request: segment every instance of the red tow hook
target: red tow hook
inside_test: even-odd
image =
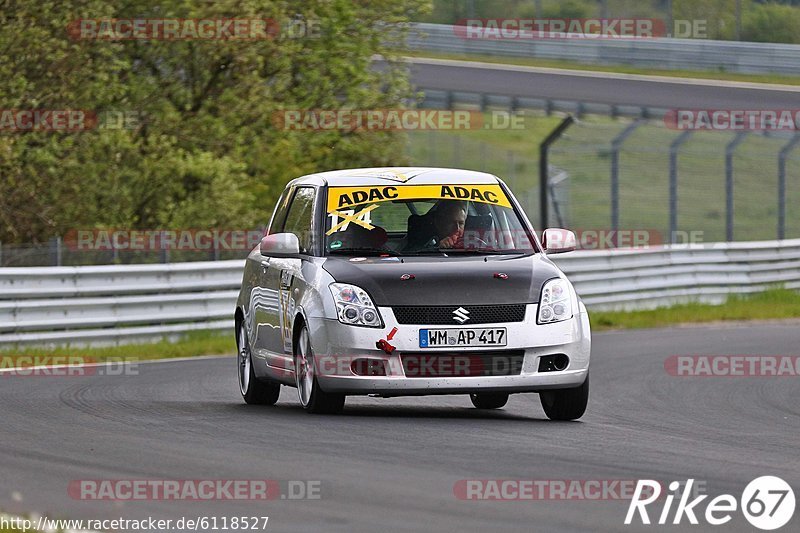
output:
[[[392,354],[395,349],[394,345],[389,344],[387,340],[383,339],[380,340],[376,342],[376,346],[377,348],[382,350],[388,354]]]
[[[376,347],[382,350],[388,354],[392,354],[395,349],[396,348],[387,341],[391,340],[398,330],[395,326],[388,334],[386,339],[381,339],[376,342]]]

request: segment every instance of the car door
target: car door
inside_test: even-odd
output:
[[[291,368],[292,352],[292,328],[296,305],[295,294],[302,294],[304,281],[301,272],[302,258],[282,258],[270,257],[266,268],[262,268],[262,279],[261,284],[267,296],[265,301],[264,316],[265,323],[269,324],[269,328],[264,328],[264,346],[268,354],[267,362],[272,366],[286,369]],[[294,191],[284,222],[278,232],[295,234],[298,238],[301,256],[314,254],[313,222],[316,205],[317,188],[309,186],[300,186]]]
[[[274,366],[269,347],[275,344],[273,337],[279,325],[278,295],[275,290],[270,288],[270,279],[273,273],[270,269],[270,262],[275,259],[257,253],[251,255],[249,259],[257,263],[253,268],[257,279],[250,295],[250,314],[252,321],[252,335],[251,344],[253,355],[258,358],[266,360],[270,364]],[[278,233],[282,230],[295,189],[290,188],[285,190],[278,202],[267,232],[269,234]]]

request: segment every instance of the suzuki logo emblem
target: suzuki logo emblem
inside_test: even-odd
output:
[[[459,323],[464,324],[469,318],[469,311],[463,308],[464,307],[460,307],[453,312],[453,319]]]

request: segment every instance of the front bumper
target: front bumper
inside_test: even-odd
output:
[[[386,325],[383,329],[346,326],[334,319],[308,318],[308,326],[315,358],[320,367],[316,375],[321,388],[327,392],[389,396],[468,393],[479,392],[536,392],[541,390],[576,387],[582,384],[588,375],[591,345],[589,319],[583,304],[579,304],[579,312],[570,320],[552,324],[538,325],[536,319],[538,308],[537,304],[528,304],[524,322],[454,326],[398,325],[391,307],[378,308]],[[524,353],[520,373],[512,375],[441,377],[408,377],[400,358],[401,354],[440,354],[468,356],[478,351],[484,354],[491,352],[515,351]],[[503,327],[507,329],[507,346],[500,348],[419,348],[419,329],[444,328],[456,329]],[[324,361],[351,361],[356,358],[384,361],[386,376],[360,376],[351,371],[348,364],[332,366]],[[562,371],[538,372],[540,357],[565,353],[569,358],[569,365]],[[376,347],[376,342],[385,338],[394,327],[398,329],[390,342],[396,349],[390,355]]]

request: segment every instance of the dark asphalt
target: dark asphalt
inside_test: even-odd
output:
[[[596,77],[591,74],[540,72],[522,67],[411,58],[411,80],[417,88],[485,93],[498,95],[560,100],[626,106],[640,106],[673,109],[800,109],[800,86],[785,90],[743,87],[724,82],[700,80],[667,82],[663,81],[632,79],[610,73]]]
[[[703,480],[711,496],[729,492],[738,498],[747,482],[762,475],[780,475],[800,493],[800,381],[795,377],[763,378],[673,378],[664,371],[664,359],[673,354],[797,354],[800,346],[796,324],[615,332],[594,335],[591,403],[584,419],[571,423],[547,422],[535,394],[513,396],[507,407],[490,413],[474,410],[465,396],[383,399],[349,398],[343,416],[313,416],[301,411],[293,389],[284,388],[278,406],[262,408],[243,405],[237,389],[233,357],[140,365],[138,376],[26,377],[0,376],[0,433],[2,446],[0,511],[74,518],[237,516],[270,516],[268,531],[382,532],[387,531],[651,531],[663,528],[624,527],[627,501],[460,501],[453,496],[454,482],[464,479],[616,479]],[[66,493],[69,481],[83,479],[213,479],[320,480],[323,498],[313,501],[221,502],[155,501],[117,503],[74,500]],[[740,512],[725,526],[672,527],[668,530],[752,531]],[[797,530],[799,510],[785,531]]]

